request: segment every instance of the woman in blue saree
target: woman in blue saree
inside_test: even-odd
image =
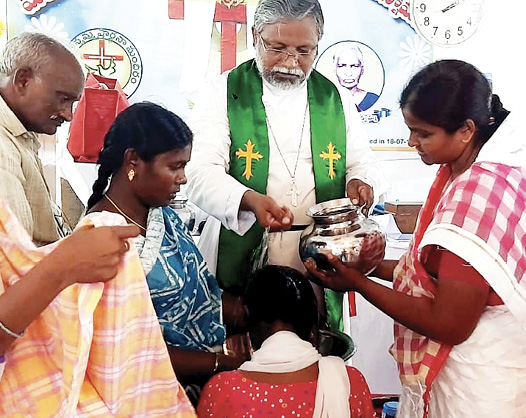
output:
[[[154,305],[177,377],[184,384],[203,383],[216,372],[235,369],[245,360],[244,356],[223,353],[222,348],[226,336],[225,321],[242,323],[244,318],[242,305],[221,291],[214,277],[209,271],[187,228],[169,204],[186,180],[184,169],[190,158],[192,143],[192,133],[183,121],[175,114],[156,104],[143,102],[131,106],[119,114],[105,137],[104,146],[99,156],[98,177],[93,186],[93,193],[88,202],[88,217],[98,216],[103,211],[118,213],[141,229],[141,234],[135,241],[146,277]]]

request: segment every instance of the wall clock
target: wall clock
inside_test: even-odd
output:
[[[412,0],[411,7],[411,19],[418,34],[431,43],[440,46],[455,46],[469,39],[476,31],[481,24],[484,11],[484,0]]]

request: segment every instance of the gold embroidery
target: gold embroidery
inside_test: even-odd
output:
[[[321,158],[325,160],[329,160],[329,167],[328,174],[331,180],[333,180],[335,176],[334,163],[334,161],[338,161],[341,157],[341,153],[337,152],[334,146],[331,141],[328,146],[328,152],[322,152],[320,155]]]
[[[242,175],[248,180],[253,176],[252,171],[252,161],[254,160],[258,161],[264,157],[258,152],[253,152],[255,144],[251,144],[253,143],[249,139],[245,145],[246,151],[242,150],[241,148],[236,151],[236,156],[239,158],[246,158],[246,166],[244,171]]]

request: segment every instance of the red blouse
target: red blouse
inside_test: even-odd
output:
[[[290,384],[272,384],[258,382],[247,378],[237,371],[223,372],[213,376],[202,391],[197,410],[198,418],[253,418],[257,417],[274,418],[311,418],[314,410],[317,382],[315,381]],[[352,418],[372,418],[374,413],[369,388],[362,374],[356,368],[346,367],[351,385],[351,394],[349,401]]]
[[[430,275],[443,279],[459,281],[479,289],[488,291],[488,297],[486,303],[489,306],[502,305],[503,301],[498,295],[490,286],[483,276],[479,274],[477,270],[464,260],[455,254],[442,247],[434,245],[427,245],[422,250],[422,263]]]

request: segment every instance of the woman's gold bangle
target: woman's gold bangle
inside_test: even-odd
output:
[[[215,358],[214,369],[213,367],[212,373],[215,374],[218,369],[219,365],[219,357],[220,353],[219,352],[215,352]]]

